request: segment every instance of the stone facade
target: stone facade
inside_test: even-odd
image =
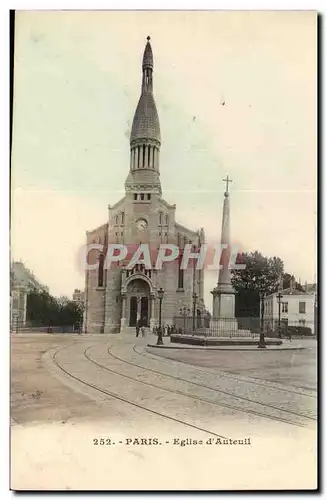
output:
[[[141,96],[137,106],[133,122],[130,140],[130,166],[125,185],[125,196],[114,205],[108,207],[108,219],[107,223],[87,233],[87,246],[95,242],[104,246],[102,256],[97,249],[88,253],[88,263],[99,263],[98,269],[86,270],[84,330],[90,333],[96,332],[115,333],[134,326],[139,317],[144,318],[149,327],[157,326],[159,315],[159,303],[157,292],[159,288],[165,289],[162,304],[162,324],[172,324],[174,316],[179,315],[180,309],[185,307],[192,310],[193,304],[192,293],[196,293],[197,299],[196,307],[198,314],[204,311],[203,290],[204,275],[202,270],[195,270],[191,259],[190,264],[183,272],[179,264],[186,244],[199,245],[205,242],[204,230],[192,231],[176,222],[176,205],[170,205],[163,199],[160,180],[160,157],[161,137],[158,115],[153,94],[153,56],[149,39],[145,48],[142,65],[142,81]],[[149,244],[152,250],[157,250],[161,243],[170,243],[179,247],[180,255],[173,262],[165,263],[160,271],[153,268],[157,257],[151,254],[152,269],[146,269],[144,265],[138,264],[131,269],[127,269],[130,256],[140,244]],[[111,264],[110,270],[102,266],[108,244],[121,243],[128,247],[129,253],[124,261]]]

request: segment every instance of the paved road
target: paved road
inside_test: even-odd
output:
[[[252,448],[257,450],[247,465],[252,467],[273,439],[274,453],[274,467],[280,467],[283,460],[295,460],[298,455],[311,457],[309,471],[314,467],[316,416],[316,396],[312,377],[307,384],[299,381],[299,371],[314,371],[315,359],[314,349],[283,352],[279,351],[262,353],[222,351],[204,352],[148,349],[145,344],[152,339],[103,335],[81,336],[28,334],[12,336],[12,416],[17,424],[16,439],[21,442],[20,434],[25,426],[47,424],[45,436],[49,436],[49,426],[69,424],[74,431],[84,425],[83,444],[87,449],[86,436],[91,436],[88,441],[105,436],[119,443],[136,436],[156,437],[166,447],[187,447],[187,440],[230,439],[242,445],[250,438]],[[250,477],[243,470],[241,475],[244,481]],[[285,482],[297,479],[299,474],[292,475]],[[192,450],[196,464],[200,455]],[[276,456],[282,453],[283,457],[276,462]],[[38,426],[38,439],[43,434]],[[210,460],[217,460],[217,455],[212,455]],[[57,437],[56,443],[63,441]],[[209,480],[214,484],[214,477]]]
[[[179,361],[201,367],[209,367],[216,370],[222,370],[229,373],[242,374],[260,379],[278,382],[279,383],[316,391],[317,387],[317,341],[313,339],[296,339],[291,342],[284,341],[285,347],[293,347],[302,346],[306,348],[302,350],[293,350],[275,351],[267,349],[261,352],[241,350],[217,351],[206,351],[186,349],[184,350],[168,350],[148,349],[148,351],[166,358]],[[167,344],[168,340],[164,339]]]

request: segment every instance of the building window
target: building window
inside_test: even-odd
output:
[[[140,196],[141,200],[144,200],[144,195],[143,192]]]
[[[147,194],[147,199],[150,200],[151,200],[151,194]]]
[[[159,225],[162,225],[162,214],[160,211],[159,216]]]
[[[104,255],[102,254],[100,254],[99,259],[98,280],[98,285],[99,287],[103,287],[104,266]]]
[[[165,215],[165,225],[168,225],[168,215]]]
[[[304,314],[306,313],[306,302],[299,302],[299,313]]]
[[[124,215],[125,215],[123,211],[121,214],[121,225],[124,225]]]
[[[115,218],[115,225],[118,225],[118,215],[116,215]]]
[[[181,253],[178,260],[178,289],[183,289],[184,285],[184,270],[182,269],[181,268],[182,259],[183,257]]]
[[[134,200],[137,200],[137,195],[138,194],[134,193]]]
[[[283,302],[282,305],[282,313],[288,313],[288,302]]]

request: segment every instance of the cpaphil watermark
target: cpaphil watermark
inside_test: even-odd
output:
[[[86,270],[95,270],[99,268],[101,255],[103,262],[103,268],[108,269],[123,262],[126,270],[131,270],[137,265],[143,265],[145,269],[152,270],[162,270],[165,265],[170,264],[177,261],[179,269],[184,270],[193,265],[196,270],[219,270],[226,266],[230,269],[240,270],[245,269],[245,265],[241,263],[237,263],[237,259],[240,254],[238,245],[233,245],[219,244],[213,245],[203,244],[196,247],[192,244],[185,244],[184,248],[180,248],[173,244],[163,243],[158,246],[160,247],[147,244],[129,245],[114,243],[105,246],[99,243],[92,243],[84,247],[82,254],[83,268]]]

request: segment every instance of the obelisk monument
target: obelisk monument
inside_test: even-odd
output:
[[[213,309],[212,322],[219,322],[219,329],[218,334],[225,335],[232,331],[237,330],[237,322],[235,318],[235,291],[231,283],[230,256],[231,256],[230,233],[230,202],[229,183],[232,182],[227,175],[226,179],[222,179],[226,184],[226,189],[224,193],[223,213],[222,222],[221,241],[222,251],[217,286],[212,290],[213,300]]]

